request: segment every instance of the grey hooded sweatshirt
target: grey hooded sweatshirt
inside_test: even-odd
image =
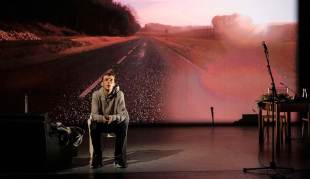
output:
[[[120,89],[121,88],[117,85],[116,85],[110,94],[106,96],[104,95],[104,91],[102,87],[98,90],[93,93],[92,96],[91,117],[96,121],[104,123],[103,116],[107,117],[109,115],[113,116],[112,117],[112,121],[117,121],[115,122],[119,123],[127,119],[129,120],[129,117],[128,112],[125,105],[124,94]]]

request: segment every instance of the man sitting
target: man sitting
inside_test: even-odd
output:
[[[98,168],[102,166],[101,134],[102,132],[106,133],[110,133],[112,132],[116,134],[116,141],[114,156],[115,154],[115,161],[114,163],[115,167],[123,168],[127,167],[126,151],[127,145],[127,133],[129,121],[129,117],[128,112],[125,105],[124,94],[116,83],[116,75],[113,71],[109,71],[103,75],[101,85],[102,86],[99,90],[95,91],[92,95],[91,117],[90,124],[90,132],[91,140],[93,147],[93,152],[91,158],[91,168]]]

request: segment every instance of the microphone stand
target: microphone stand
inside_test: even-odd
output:
[[[214,124],[214,107],[209,108],[211,109],[211,113],[212,121],[212,127],[216,126]]]
[[[274,112],[275,114],[275,102],[276,98],[278,98],[274,80],[271,69],[269,61],[269,54],[268,49],[264,41],[263,42],[264,51],[267,62],[267,66],[268,70],[271,80],[272,92],[271,98],[272,106],[271,104],[272,116],[272,159],[270,162],[270,166],[266,167],[248,168],[243,168],[243,172],[246,172],[252,170],[266,170],[270,169],[273,170],[280,169],[289,170],[293,172],[294,172],[294,168],[282,167],[277,166],[275,162],[275,143],[274,137],[275,119]],[[279,122],[278,120],[277,122]]]

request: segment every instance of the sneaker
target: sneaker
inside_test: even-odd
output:
[[[114,167],[117,168],[127,168],[127,164],[121,164],[117,162],[114,162]]]

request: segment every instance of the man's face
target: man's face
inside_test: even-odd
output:
[[[103,78],[103,80],[102,85],[104,89],[110,92],[111,92],[113,88],[115,85],[115,77],[113,76],[105,75]]]

